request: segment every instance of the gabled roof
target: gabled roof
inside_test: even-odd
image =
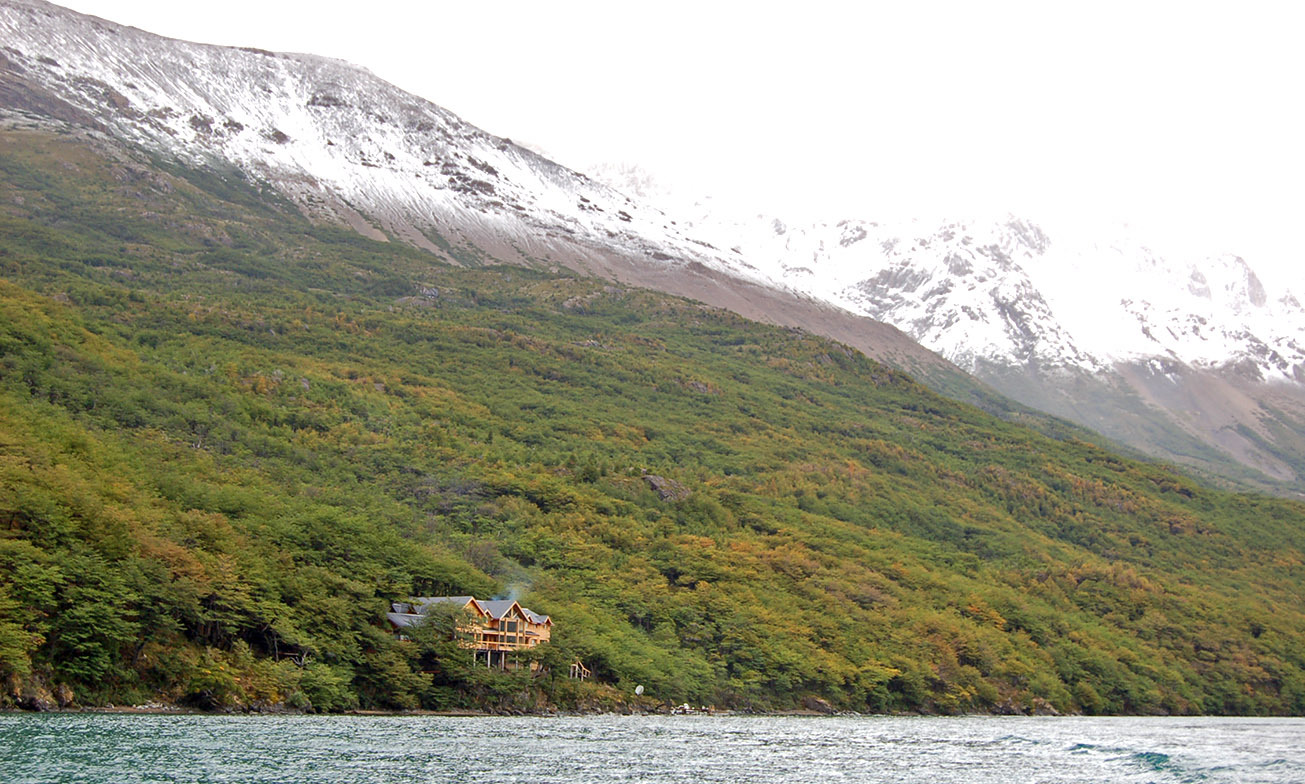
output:
[[[515,600],[476,600],[493,619],[500,620],[508,616],[515,607],[519,615],[525,615],[524,611]]]
[[[549,616],[538,614],[522,606],[514,600],[476,600],[486,611],[491,617],[497,620],[501,620],[509,615],[513,607],[517,608],[522,617],[531,623],[538,624],[552,624]]]

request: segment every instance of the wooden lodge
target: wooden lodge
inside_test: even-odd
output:
[[[537,614],[513,600],[482,600],[469,596],[416,597],[406,602],[393,602],[387,617],[395,629],[396,634],[403,638],[405,629],[425,623],[427,614],[437,607],[464,613],[464,622],[457,627],[460,646],[471,650],[476,662],[483,656],[487,667],[508,670],[517,667],[515,654],[550,640],[552,623],[549,616]]]

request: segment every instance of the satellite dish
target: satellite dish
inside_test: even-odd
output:
[[[643,685],[637,685],[635,689],[635,694],[638,696],[642,696],[644,692],[644,688]]]

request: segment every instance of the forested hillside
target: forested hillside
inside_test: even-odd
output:
[[[441,267],[423,252],[309,224],[293,208],[231,175],[176,168],[79,135],[12,129],[0,133],[0,659],[4,704],[117,704],[160,698],[210,707],[286,704],[306,709],[585,705],[616,692],[555,677],[577,658],[623,694],[643,683],[650,699],[756,709],[790,708],[813,696],[856,710],[1305,713],[1304,505],[1208,489],[1161,466],[1132,462],[1075,439],[1054,440],[938,396],[841,345],[658,294],[513,267]],[[554,677],[499,676],[476,669],[434,632],[400,643],[383,621],[388,601],[416,594],[511,592],[555,619],[554,640],[542,654]]]

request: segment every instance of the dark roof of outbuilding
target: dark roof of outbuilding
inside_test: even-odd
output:
[[[421,615],[416,614],[391,612],[385,615],[396,628],[406,628],[415,626],[421,623],[425,620]]]
[[[455,604],[460,606],[465,605],[470,602],[475,602],[479,603],[473,596],[467,595],[464,596],[415,597],[411,600],[411,604],[417,606],[421,612],[428,605],[448,603]]]

